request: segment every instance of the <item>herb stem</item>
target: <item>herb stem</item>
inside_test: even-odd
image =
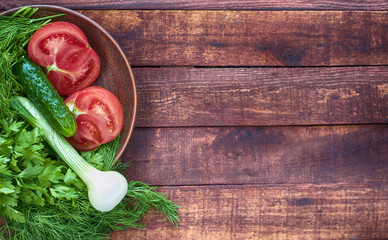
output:
[[[46,24],[50,22],[51,18],[60,17],[60,16],[64,16],[66,14],[57,14],[55,15],[49,16],[33,19],[29,20],[32,22],[36,22],[38,21],[49,20],[47,21],[42,24]]]
[[[26,10],[28,12],[29,10],[30,12],[32,8],[28,6],[26,6],[22,8],[17,11],[10,16],[15,17],[20,15],[24,16],[26,14]]]

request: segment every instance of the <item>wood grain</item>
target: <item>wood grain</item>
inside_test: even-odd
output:
[[[327,68],[133,68],[138,92],[138,108],[136,126],[143,127],[208,126],[306,125],[372,123],[388,123],[388,66],[380,67],[349,67]]]
[[[353,0],[321,0],[317,1],[297,0],[292,1],[292,5],[288,0],[276,0],[272,1],[268,0],[226,0],[222,1],[218,0],[199,0],[195,1],[189,0],[144,0],[140,1],[134,0],[109,0],[87,1],[82,2],[75,0],[61,0],[57,1],[47,0],[35,0],[33,4],[53,4],[74,9],[162,9],[166,10],[177,9],[190,9],[237,10],[388,10],[388,3],[384,0],[365,0],[361,1]],[[0,9],[6,10],[12,8],[31,4],[31,1],[23,0],[14,1],[8,0],[2,0],[0,3]]]
[[[116,232],[112,236],[114,240],[123,239],[167,239],[171,240],[178,239],[196,240],[217,239],[251,240],[266,239],[388,239],[388,233],[388,207],[387,182],[382,184],[354,185],[339,184],[329,185],[269,185],[247,186],[211,186],[165,187],[160,190],[169,194],[174,201],[181,205],[181,221],[179,229],[162,221],[155,215],[150,216],[145,222],[149,225],[147,231],[139,231],[135,230]]]
[[[388,2],[383,0],[349,1],[341,0],[317,1],[297,0],[292,2],[284,0],[269,1],[265,0],[220,1],[156,0],[135,1],[131,0],[61,1],[37,0],[33,4],[53,4],[77,9],[103,26],[120,44],[134,69],[139,101],[136,128],[122,160],[130,164],[125,173],[127,178],[161,186],[160,191],[169,194],[169,198],[181,206],[181,221],[179,229],[152,215],[144,220],[149,226],[147,231],[130,230],[113,233],[112,239],[234,239],[388,239],[388,66]],[[25,0],[16,1],[2,0],[0,4],[2,10],[32,3]]]
[[[255,184],[292,183],[296,184],[307,183],[341,183],[388,182],[388,125],[382,125],[348,125],[350,126],[302,127],[240,127],[232,128],[228,127],[218,128],[135,128],[134,134],[123,156],[123,161],[131,163],[125,173],[128,179],[141,181],[155,185],[195,185],[218,184]]]
[[[388,65],[388,11],[253,11],[149,11],[145,10],[125,11],[88,11],[79,11],[103,26],[119,43],[133,66],[264,66],[332,66],[355,65]]]

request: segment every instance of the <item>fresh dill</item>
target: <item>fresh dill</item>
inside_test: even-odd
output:
[[[1,54],[0,61],[0,120],[9,117],[14,117],[14,113],[11,109],[9,103],[10,98],[22,94],[22,89],[12,72],[12,66],[17,60],[19,56],[25,52],[24,49],[33,33],[40,28],[50,22],[51,18],[58,16],[58,15],[33,19],[29,18],[39,9],[28,7],[23,7],[12,15],[8,16],[0,15],[0,50]]]

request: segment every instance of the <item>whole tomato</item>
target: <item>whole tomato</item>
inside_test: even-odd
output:
[[[72,146],[78,151],[90,151],[96,149],[102,144],[109,142],[116,138],[120,132],[123,126],[124,118],[122,107],[117,97],[111,92],[101,87],[96,86],[92,86],[76,92],[69,96],[65,101],[66,104],[73,113],[77,123],[77,129],[75,134],[71,137],[67,139]]]

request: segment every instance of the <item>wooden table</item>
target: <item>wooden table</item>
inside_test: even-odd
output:
[[[51,1],[1,0],[0,10],[28,4],[53,4],[75,9],[102,25],[120,44],[132,65],[137,86],[139,103],[135,130],[122,160],[132,164],[125,173],[129,180],[137,180],[156,185],[181,207],[181,220],[179,229],[153,215],[144,220],[149,225],[146,231],[135,230],[114,232],[113,239],[367,239],[388,239],[388,4],[387,0],[345,1],[324,0],[316,1],[254,1],[250,0],[232,1],[116,0],[106,1],[67,0]]]

